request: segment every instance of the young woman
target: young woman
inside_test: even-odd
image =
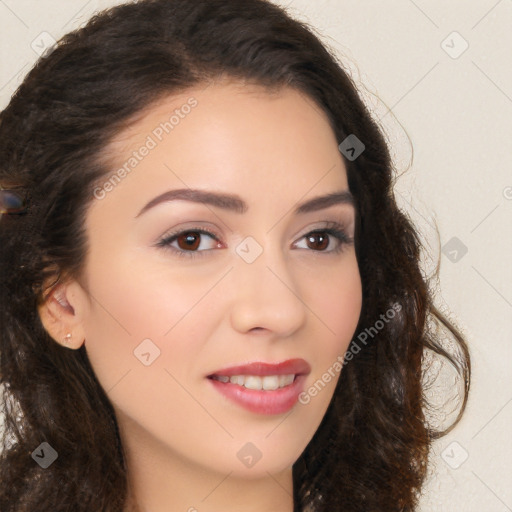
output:
[[[0,468],[0,510],[5,511],[269,511],[413,511],[425,476],[430,443],[441,434],[426,422],[424,374],[426,353],[449,359],[466,385],[458,420],[468,397],[470,368],[467,347],[455,328],[437,311],[419,267],[419,242],[414,228],[394,202],[390,156],[383,137],[344,70],[307,27],[265,0],[145,0],[107,10],[65,38],[32,69],[0,117],[1,253],[1,301],[0,366],[5,422]],[[440,328],[453,337],[457,350],[446,352]]]

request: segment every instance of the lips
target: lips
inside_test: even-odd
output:
[[[221,376],[248,375],[262,376],[277,375],[284,375],[288,374],[303,375],[308,374],[311,370],[310,365],[303,359],[292,359],[279,363],[272,363],[256,362],[244,365],[230,367],[217,371],[209,376]]]
[[[252,412],[262,414],[278,414],[286,412],[294,406],[304,386],[304,382],[311,369],[309,364],[304,359],[292,359],[279,363],[256,362],[243,365],[233,366],[219,370],[207,376],[213,387],[232,402]]]

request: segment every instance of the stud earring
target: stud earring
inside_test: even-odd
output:
[[[70,333],[66,334],[66,335],[64,339],[64,343],[68,344],[71,341],[72,335],[73,334]]]

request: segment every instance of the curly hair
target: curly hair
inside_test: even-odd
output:
[[[353,134],[365,144],[365,150],[356,160],[345,159],[349,188],[355,199],[357,213],[356,252],[363,288],[363,304],[356,333],[365,330],[396,303],[402,306],[344,367],[331,402],[315,435],[293,467],[294,511],[414,511],[425,479],[430,443],[453,428],[465,410],[470,380],[470,361],[467,345],[455,325],[435,307],[433,293],[420,268],[421,240],[410,219],[396,205],[393,192],[393,166],[384,136],[357,92],[357,88],[332,50],[325,46],[307,25],[291,18],[285,10],[265,0],[143,0],[111,8],[94,16],[86,26],[68,34],[34,66],[0,115],[0,186],[21,191],[28,197],[26,210],[0,216],[0,326],[0,379],[4,420],[0,461],[0,508],[3,512],[46,511],[125,511],[128,489],[125,458],[113,407],[95,375],[84,347],[72,351],[55,342],[43,328],[37,309],[46,299],[48,289],[68,276],[80,279],[87,249],[84,220],[93,198],[94,185],[109,172],[99,156],[110,140],[135,117],[160,99],[223,75],[269,88],[292,87],[306,94],[326,113],[338,142]],[[428,351],[447,361],[456,369],[464,389],[457,417],[447,429],[435,429],[426,420],[425,355]],[[59,460],[44,470],[30,456],[43,439],[58,450]],[[443,332],[451,338],[453,351],[448,349],[443,342]]]

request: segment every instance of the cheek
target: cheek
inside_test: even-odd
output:
[[[358,323],[362,305],[362,285],[355,254],[351,253],[343,262],[339,269],[317,276],[316,286],[313,285],[313,281],[308,282],[306,286],[309,291],[307,301],[311,304],[310,308],[318,318],[319,334],[322,350],[319,350],[318,358],[326,362],[336,360],[337,356],[345,352],[353,336]]]
[[[107,390],[128,371],[137,373],[152,368],[172,368],[177,366],[175,361],[180,361],[179,370],[184,373],[189,370],[194,360],[194,354],[200,351],[200,340],[205,338],[212,316],[207,308],[201,308],[201,300],[216,281],[198,277],[195,283],[190,276],[152,271],[145,265],[138,265],[132,260],[124,264],[120,262],[113,268],[98,267],[89,273],[94,278],[89,284],[93,294],[91,314],[87,321],[85,346],[93,367],[101,383]],[[146,367],[143,362],[152,362]]]
[[[304,391],[299,400],[300,405],[310,416],[316,418],[311,434],[312,435],[324,414],[331,400],[343,366],[343,357],[354,335],[358,323],[362,305],[362,285],[355,254],[350,254],[337,269],[331,269],[324,274],[317,272],[315,287],[312,280],[306,282],[307,297],[305,301],[310,310],[315,313],[312,318],[317,317],[315,332],[315,343],[310,345],[313,369],[306,382]]]
[[[129,266],[118,265],[114,271],[93,273],[95,281],[90,283],[96,299],[87,327],[86,349],[96,376],[112,403],[119,417],[143,428],[140,432],[149,432],[172,446],[181,446],[193,453],[198,438],[205,434],[191,425],[224,433],[189,394],[200,396],[196,388],[199,379],[197,365],[209,335],[215,327],[219,313],[214,311],[207,293],[218,279],[218,275],[209,279],[199,275],[197,279],[171,272],[151,271],[147,265],[138,268],[132,261]]]

